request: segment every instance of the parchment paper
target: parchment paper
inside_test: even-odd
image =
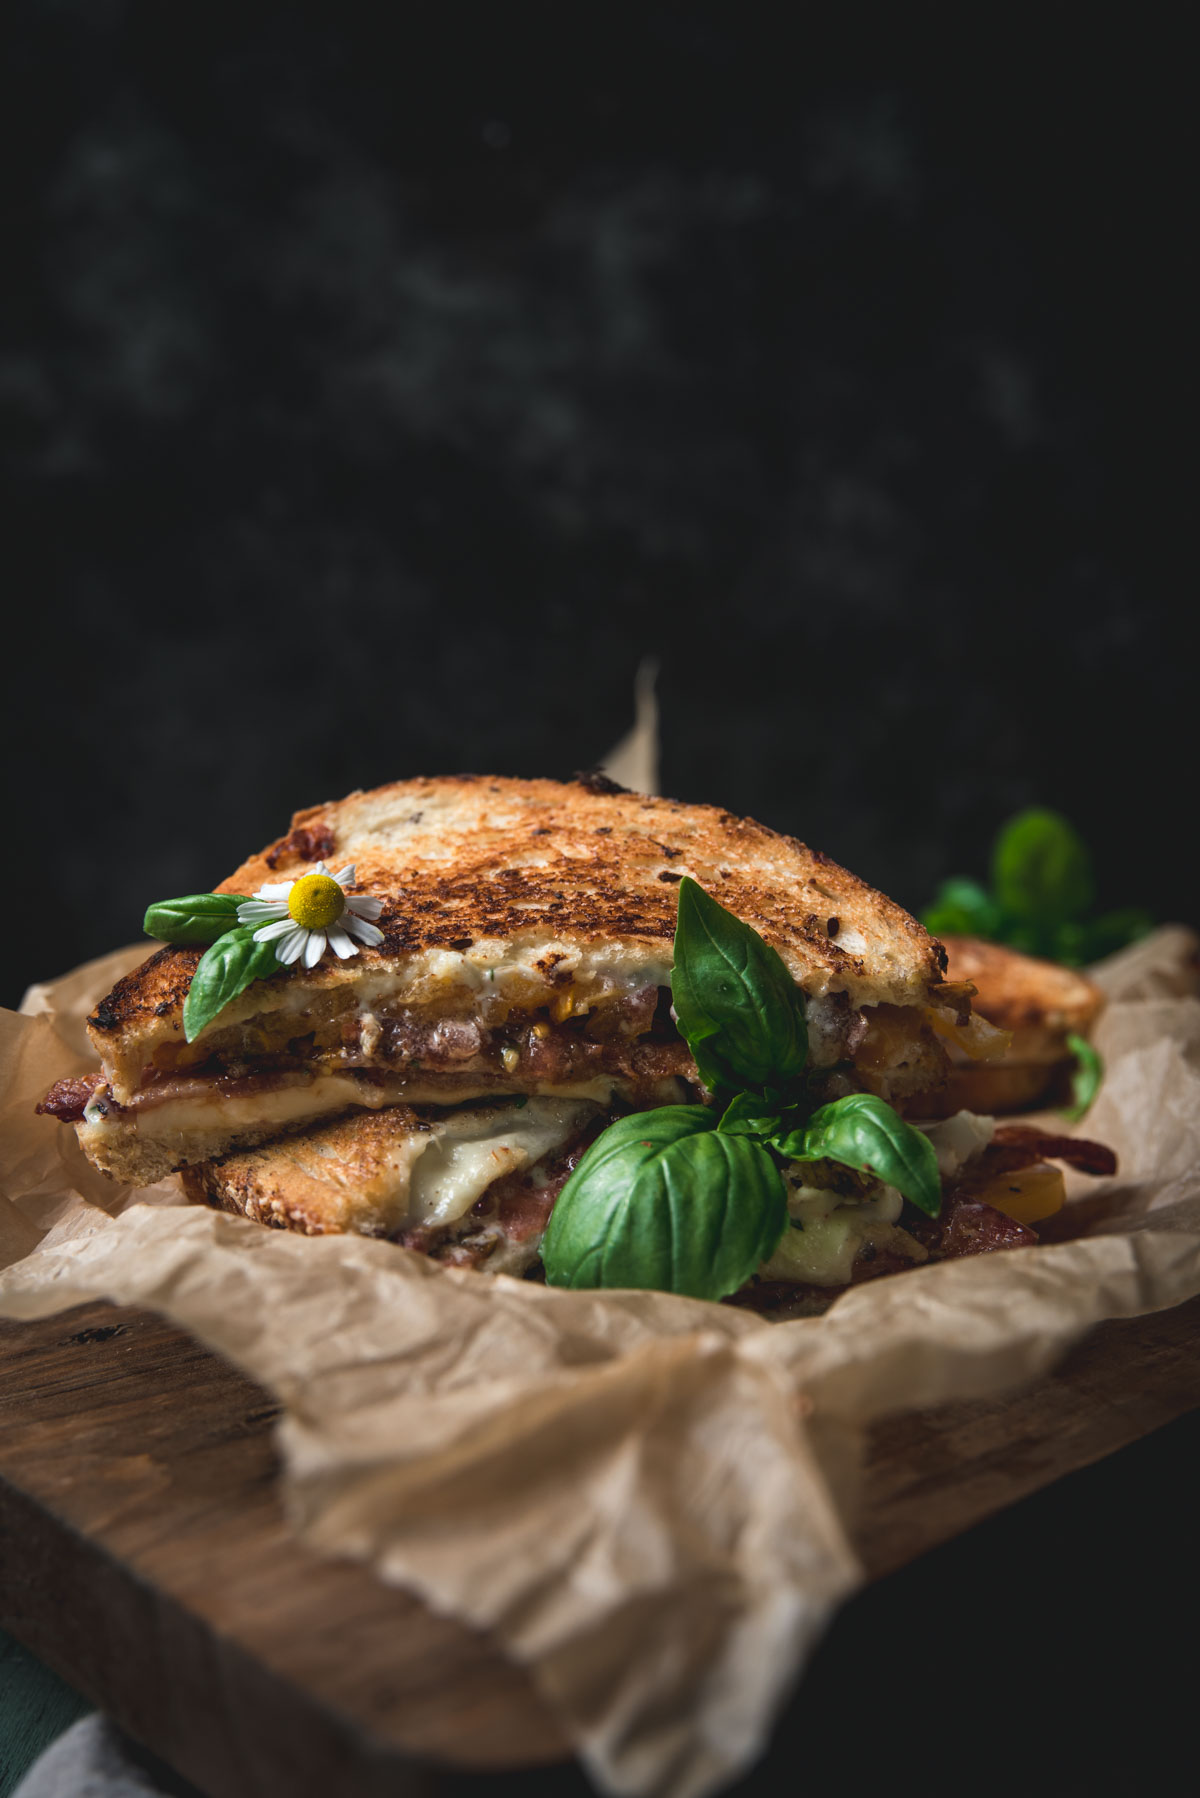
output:
[[[0,1013],[0,1314],[31,1319],[99,1296],[161,1310],[281,1397],[285,1496],[295,1527],[321,1548],[367,1560],[384,1579],[416,1589],[431,1606],[491,1630],[558,1711],[597,1784],[610,1792],[700,1798],[740,1772],[763,1747],[772,1716],[837,1605],[862,1578],[848,1541],[864,1425],[884,1413],[1001,1391],[1043,1372],[1096,1321],[1167,1307],[1200,1292],[1200,1002],[1194,996],[1195,937],[1173,927],[1104,966],[1100,976],[1113,998],[1097,1033],[1108,1077],[1082,1132],[1115,1146],[1121,1174],[1079,1190],[1082,1239],[930,1266],[850,1290],[824,1316],[774,1325],[736,1308],[648,1293],[575,1294],[441,1266],[387,1243],[350,1237],[306,1238],[186,1205],[174,1179],[137,1194],[106,1181],[82,1159],[72,1131],[32,1112],[52,1081],[92,1065],[81,1018],[144,950],[138,946],[29,992],[20,1014]]]

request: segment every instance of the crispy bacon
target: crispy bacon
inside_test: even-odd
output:
[[[64,1122],[77,1122],[82,1120],[85,1108],[93,1093],[104,1081],[104,1075],[99,1071],[75,1078],[60,1080],[47,1093],[35,1108],[36,1113],[51,1115]]]
[[[1081,1171],[1098,1177],[1116,1174],[1118,1166],[1117,1156],[1108,1146],[1085,1139],[1051,1133],[1031,1125],[1014,1123],[996,1125],[993,1143],[1008,1150],[1023,1152],[1027,1158],[1019,1162],[1008,1162],[1008,1168],[1031,1165],[1037,1161],[1060,1160]]]

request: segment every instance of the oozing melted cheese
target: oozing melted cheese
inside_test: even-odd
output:
[[[464,1216],[495,1179],[527,1168],[567,1142],[591,1108],[569,1101],[535,1097],[523,1108],[511,1108],[498,1115],[467,1114],[459,1120],[452,1116],[428,1133],[425,1148],[413,1165],[409,1181],[407,1214],[410,1227],[445,1225]]]
[[[758,1270],[764,1279],[835,1287],[849,1283],[855,1261],[865,1248],[895,1253],[915,1262],[927,1258],[925,1249],[897,1225],[903,1201],[899,1192],[888,1186],[877,1187],[869,1199],[849,1202],[833,1190],[797,1185],[789,1188],[789,1225],[771,1258]]]

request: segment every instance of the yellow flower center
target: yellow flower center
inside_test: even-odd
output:
[[[288,897],[288,912],[297,925],[310,930],[325,930],[339,918],[345,908],[345,894],[337,881],[326,875],[312,874],[296,880]]]

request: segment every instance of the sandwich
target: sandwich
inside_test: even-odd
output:
[[[715,809],[639,797],[594,776],[566,784],[462,778],[401,783],[297,815],[289,832],[211,893],[150,907],[146,927],[176,938],[115,987],[88,1024],[103,1065],[88,1080],[59,1083],[39,1109],[72,1122],[95,1165],[137,1183],[178,1169],[191,1199],[308,1235],[351,1231],[386,1238],[451,1264],[581,1286],[646,1286],[773,1309],[820,1306],[845,1285],[943,1257],[1022,1245],[1064,1202],[1060,1159],[1098,1174],[1115,1170],[1108,1150],[959,1111],[937,1124],[952,1051],[986,1060],[1009,1040],[972,1010],[970,983],[947,978],[947,952],[896,905],[806,845]]]
[[[59,1083],[41,1109],[75,1125],[85,1153],[104,1172],[137,1185],[339,1119],[396,1108],[459,1107],[521,1096],[591,1105],[606,1115],[705,1100],[708,1088],[673,1014],[671,980],[678,891],[689,880],[754,930],[779,958],[806,1009],[807,1081],[818,1098],[866,1091],[905,1112],[945,1082],[948,1044],[991,1053],[1004,1038],[971,1012],[969,988],[946,979],[945,952],[911,916],[817,850],[727,811],[630,794],[597,775],[566,783],[462,776],[399,782],[296,814],[288,831],[205,896],[150,909],[148,927],[175,936],[114,987],[87,1022],[101,1067],[87,1079]],[[304,907],[331,896],[339,917]]]
[[[994,942],[967,936],[946,936],[942,940],[948,956],[947,979],[972,985],[972,1010],[1008,1037],[1008,1045],[1000,1056],[977,1061],[954,1040],[946,1042],[952,1067],[937,1103],[938,1111],[949,1114],[963,1107],[977,1112],[1004,1114],[1070,1103],[1073,1078],[1081,1064],[1098,1075],[1098,1063],[1088,1041],[1105,1003],[1101,989],[1083,973]]]
[[[358,1234],[385,1238],[449,1264],[523,1277],[534,1270],[555,1200],[586,1149],[610,1120],[602,1107],[588,1100],[517,1096],[451,1108],[396,1106],[377,1112],[361,1112],[229,1157],[181,1170],[183,1188],[192,1201],[305,1235]]]

